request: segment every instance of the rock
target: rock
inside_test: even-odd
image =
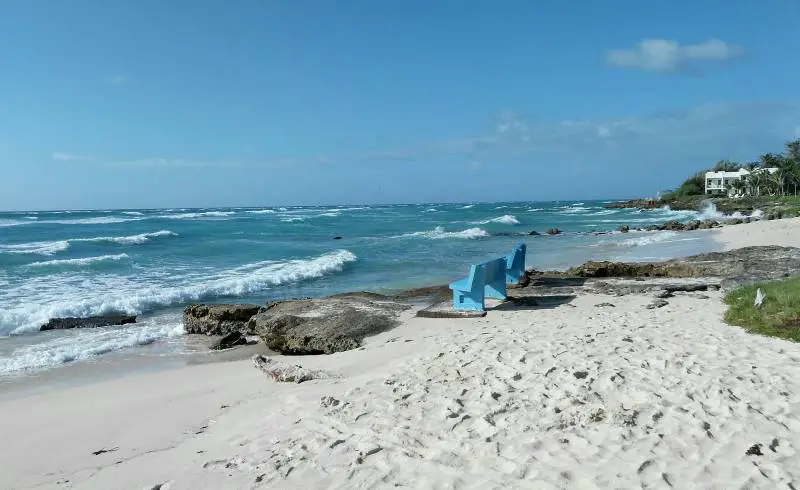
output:
[[[648,231],[650,232],[654,231],[658,231],[662,228],[660,226],[656,225],[649,225],[643,229],[645,230],[643,231]]]
[[[210,347],[213,350],[223,350],[231,348],[236,346],[249,344],[246,338],[240,331],[234,331],[224,336]]]
[[[646,306],[647,309],[652,309],[661,308],[668,305],[669,304],[666,300],[662,299],[656,299],[656,300]]]
[[[542,234],[534,230],[533,230],[528,233],[529,236],[538,236]]]
[[[277,361],[268,357],[262,355],[258,355],[253,358],[254,366],[266,374],[275,381],[280,382],[300,383],[316,379],[328,379],[338,377],[325,371],[308,369],[298,365],[293,365]]]
[[[136,316],[124,315],[102,315],[104,316],[83,317],[85,318],[74,317],[53,318],[40,327],[40,331],[44,331],[77,328],[93,328],[128,324],[136,322]]]
[[[630,230],[629,226],[627,225],[620,225],[617,229],[618,232],[624,233],[628,233]]]
[[[762,445],[763,444],[754,444],[746,450],[745,454],[749,456],[763,456],[763,453],[761,449]]]
[[[666,289],[659,289],[655,291],[654,296],[655,298],[660,299],[668,298],[674,296],[673,292]]]
[[[365,296],[361,294],[342,295],[316,300],[293,300],[276,303],[251,318],[248,323],[248,330],[257,333],[268,348],[283,354],[297,355],[308,354],[329,354],[361,347],[363,338],[389,330],[397,325],[396,315],[411,306],[389,300],[381,296]]]
[[[661,201],[653,199],[636,199],[627,201],[607,204],[603,207],[608,208],[630,208],[649,209],[658,208],[664,205]]]
[[[561,231],[557,228],[549,228],[546,233],[549,235],[557,235],[561,233]]]
[[[676,220],[669,220],[662,225],[659,229],[669,231],[681,231],[685,230],[686,226],[680,222]]]
[[[615,307],[615,305],[611,303],[607,302],[603,302],[595,305],[595,307]]]
[[[719,226],[719,222],[712,220],[704,220],[698,225],[698,229],[709,229],[714,228]]]
[[[698,220],[692,220],[688,222],[687,222],[685,226],[685,230],[690,231],[699,229],[702,224],[702,222]]]
[[[335,236],[334,235],[333,240],[340,240],[343,238],[340,236]]]
[[[246,304],[194,304],[186,307],[183,314],[183,323],[186,333],[212,335],[226,335],[233,332],[239,332],[253,334],[253,330],[248,330],[248,321],[255,315],[267,309],[258,305]]]
[[[737,218],[728,221],[727,224],[731,225],[735,225],[742,224],[744,221],[741,219]]]

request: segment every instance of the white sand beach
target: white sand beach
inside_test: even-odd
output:
[[[410,488],[431,489],[548,488],[800,488],[800,344],[752,335],[722,322],[721,292],[675,295],[663,309],[647,309],[651,296],[585,294],[556,307],[495,311],[480,319],[422,319],[407,311],[399,328],[368,339],[363,349],[327,356],[283,358],[339,377],[296,384],[276,383],[246,361],[204,364],[135,375],[0,400],[0,489],[113,489]],[[751,223],[714,230],[721,249],[753,245],[800,243],[800,219]]]

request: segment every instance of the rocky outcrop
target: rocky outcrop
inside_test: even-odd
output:
[[[630,230],[629,226],[627,225],[620,225],[617,229],[618,232],[624,233],[628,233]]]
[[[561,233],[561,231],[557,228],[551,228],[546,231],[546,233],[549,235],[557,235]]]
[[[271,304],[265,311],[259,312],[248,321],[248,330],[257,333],[268,348],[281,353],[293,355],[310,354],[327,354],[354,349],[360,347],[364,338],[389,330],[397,325],[397,315],[411,306],[386,299],[382,296],[362,293],[356,293],[315,300],[290,300]]]
[[[588,261],[580,266],[571,268],[563,273],[547,273],[556,275],[575,276],[584,278],[639,277],[691,278],[710,277],[722,278],[721,285],[723,289],[729,289],[740,285],[792,276],[800,275],[800,249],[791,247],[763,246],[761,247],[749,247],[723,252],[717,252],[697,255],[685,258],[656,263],[632,263],[601,261]]]
[[[658,200],[652,199],[635,199],[633,200],[625,201],[606,204],[604,207],[607,208],[629,208],[650,209],[662,207],[664,203]]]
[[[44,331],[77,328],[87,328],[102,327],[128,324],[136,322],[136,316],[124,315],[102,315],[104,316],[83,317],[85,318],[74,317],[54,318],[50,320],[45,324],[40,327],[40,331]]]
[[[246,304],[194,304],[186,307],[183,314],[183,323],[186,333],[212,335],[225,335],[235,332],[253,334],[248,328],[248,321],[255,315],[267,309],[258,305]]]

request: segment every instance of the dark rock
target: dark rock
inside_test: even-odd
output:
[[[727,224],[731,225],[735,225],[742,224],[744,221],[741,219],[737,218],[728,221]]]
[[[628,233],[630,230],[629,226],[627,225],[620,225],[617,229],[618,232],[624,233]]]
[[[656,300],[646,306],[647,309],[652,309],[661,308],[668,305],[669,304],[666,300],[662,299],[656,299]]]
[[[686,229],[686,225],[676,220],[669,220],[663,224],[660,228],[660,230],[673,231],[682,231]]]
[[[643,231],[648,231],[650,232],[654,231],[658,231],[662,228],[660,226],[656,225],[649,225],[643,229],[645,230]]]
[[[340,236],[337,236],[333,237],[333,240],[340,240],[343,238]]]
[[[719,222],[712,220],[704,220],[698,225],[698,229],[709,229],[714,228],[719,226]]]
[[[340,296],[316,300],[297,300],[285,301],[271,305],[267,310],[260,312],[251,318],[248,323],[248,330],[256,332],[270,349],[285,354],[297,355],[304,354],[329,354],[360,347],[364,338],[386,331],[396,326],[398,313],[410,307],[402,303],[358,295],[338,295]]]
[[[247,345],[248,342],[246,338],[240,331],[234,331],[224,336],[210,347],[213,350],[223,350],[231,348],[236,346],[243,345]]]
[[[577,371],[573,373],[573,376],[578,379],[584,379],[588,376],[588,372],[586,371]]]
[[[533,230],[528,233],[529,236],[537,236],[541,235],[540,233],[534,230]]]
[[[761,449],[762,445],[763,444],[755,444],[748,448],[745,454],[748,455],[763,456],[763,453]]]
[[[248,329],[248,321],[255,315],[267,309],[261,306],[249,304],[194,304],[186,307],[183,314],[183,323],[186,333],[212,335],[226,335],[233,332],[240,332],[250,334],[255,333]]]
[[[557,235],[561,233],[561,231],[557,228],[549,228],[546,233],[549,235]]]
[[[130,324],[136,322],[136,316],[124,315],[105,315],[101,316],[97,316],[81,318],[75,317],[53,318],[40,327],[40,331],[44,331],[77,328],[91,328]]]
[[[690,231],[699,229],[702,224],[702,222],[698,220],[692,220],[688,222],[687,222],[685,226],[685,230]]]
[[[632,200],[607,204],[603,207],[608,208],[629,208],[652,209],[661,207],[664,204],[661,201],[653,199],[636,199]]]
[[[611,303],[607,302],[603,302],[595,305],[595,307],[615,307],[615,305]]]

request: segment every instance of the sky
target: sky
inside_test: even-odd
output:
[[[553,0],[441,1],[405,0],[92,0],[5,0],[0,9],[0,210],[245,206],[581,199],[650,196],[679,184],[683,178],[724,158],[747,162],[800,136],[800,71],[798,67],[800,1],[766,0],[762,2],[609,0],[602,2]]]

